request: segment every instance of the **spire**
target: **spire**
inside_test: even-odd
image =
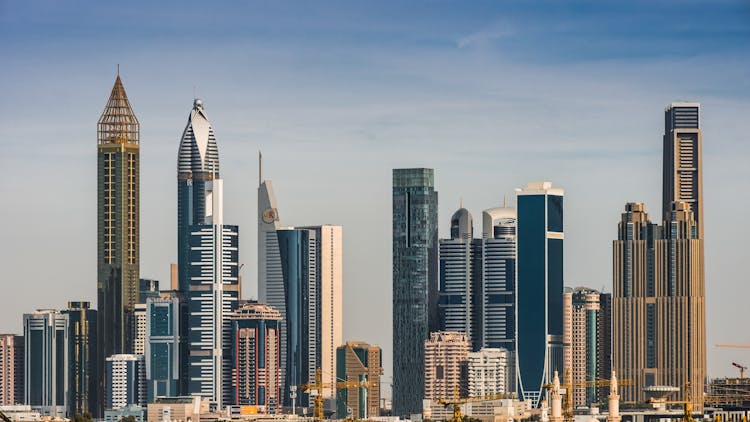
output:
[[[118,67],[118,74],[104,110],[98,121],[97,130],[98,144],[105,144],[114,143],[139,145],[139,130],[140,128],[138,120],[134,113],[130,104],[119,74],[119,64]]]
[[[263,180],[262,169],[262,152],[259,148],[258,154],[259,160],[259,186],[261,185]]]

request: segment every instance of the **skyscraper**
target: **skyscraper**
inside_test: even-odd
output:
[[[69,378],[68,352],[69,348],[69,336],[68,315],[56,310],[39,310],[23,316],[24,328],[24,362],[25,398],[24,402],[43,415],[63,418],[67,415]]]
[[[351,417],[363,420],[380,415],[380,378],[383,372],[382,363],[382,355],[380,347],[361,342],[349,341],[337,348],[337,361],[336,376],[339,381],[358,383],[367,381],[367,386],[337,389],[337,407],[336,414],[339,419]]]
[[[437,216],[438,196],[435,190],[434,173],[432,169],[419,168],[415,169],[393,169],[393,205],[392,248],[393,258],[393,410],[395,415],[406,416],[422,412],[422,396],[424,389],[424,341],[428,339],[430,331],[440,327],[437,313],[438,285],[438,239]]]
[[[206,397],[219,408],[231,402],[231,323],[230,316],[237,306],[239,289],[238,280],[239,240],[238,227],[224,224],[223,219],[223,181],[218,178],[205,183],[206,209],[203,223],[189,227],[190,264],[189,271],[190,289],[188,298],[190,331],[188,336],[189,346],[189,393]]]
[[[82,301],[70,301],[68,305],[68,309],[62,312],[68,316],[69,324],[69,333],[68,338],[69,342],[68,357],[69,367],[68,372],[69,384],[68,415],[73,416],[88,413],[93,415],[99,407],[99,402],[102,398],[97,384],[99,376],[97,372],[97,311],[90,308],[90,303]]]
[[[531,401],[533,406],[538,406],[543,392],[543,385],[550,382],[554,371],[562,372],[563,354],[562,294],[563,290],[563,204],[564,190],[559,188],[553,188],[551,182],[533,182],[517,192],[518,219],[517,224],[517,345],[518,391],[522,399]]]
[[[11,334],[2,334],[0,337],[0,406],[13,405],[24,401],[24,337]]]
[[[498,348],[482,348],[478,351],[468,353],[468,397],[479,397],[507,393],[508,357],[507,350]]]
[[[281,402],[282,382],[280,370],[281,362],[279,328],[281,317],[279,312],[267,305],[255,303],[248,303],[240,307],[232,317],[232,348],[234,403],[238,405],[251,405],[258,406],[259,412],[275,414],[281,410]]]
[[[424,342],[425,356],[425,380],[424,399],[435,401],[442,399],[448,400],[454,397],[456,386],[460,397],[468,397],[468,357],[471,347],[468,337],[463,333],[457,332],[439,331],[431,333],[430,338]]]
[[[146,406],[146,389],[144,356],[131,354],[117,354],[106,358],[106,370],[107,385],[105,406],[107,410],[120,409],[133,405],[144,407]]]
[[[129,342],[131,331],[129,315],[138,299],[139,263],[139,123],[132,109],[118,73],[108,101],[97,125],[98,181],[98,225],[97,236],[98,242],[97,265],[98,272],[97,305],[98,309],[97,338],[99,342],[98,353],[101,357],[133,350]]]
[[[146,303],[145,336],[145,374],[147,386],[147,399],[150,403],[156,396],[179,396],[187,392],[187,361],[186,340],[183,336],[186,312],[181,309],[187,306],[183,296],[177,291],[166,291],[161,293],[159,297],[148,297]]]
[[[147,310],[145,301],[142,303],[138,303],[134,306],[134,310],[132,314],[134,323],[133,336],[133,354],[145,355],[146,328]]]
[[[219,178],[220,173],[218,149],[213,128],[208,119],[201,99],[195,99],[179,145],[177,167],[178,203],[178,269],[179,289],[184,295],[188,294],[190,283],[190,226],[204,223],[207,211],[206,184],[215,178]]]
[[[698,238],[703,238],[703,197],[702,174],[702,132],[700,124],[700,103],[694,102],[675,102],[667,106],[665,110],[665,129],[663,141],[663,179],[662,220],[667,221],[671,213],[672,202],[678,201],[688,203],[695,217]]]

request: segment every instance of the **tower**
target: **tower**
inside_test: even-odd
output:
[[[438,196],[434,185],[434,170],[423,168],[393,170],[392,206],[393,300],[393,415],[406,416],[422,412],[422,396],[424,389],[424,342],[439,325],[437,315],[438,273],[438,241],[437,218]]]
[[[101,395],[97,388],[97,381],[99,377],[97,370],[97,344],[96,340],[97,330],[97,311],[90,308],[90,302],[72,301],[68,303],[68,309],[62,312],[69,318],[69,343],[68,354],[69,368],[68,372],[69,378],[69,387],[68,414],[72,416],[87,413],[94,414],[99,405]]]
[[[62,418],[66,417],[69,383],[68,358],[69,336],[68,315],[64,314],[57,310],[38,310],[23,316],[24,328],[24,364],[25,396],[24,403],[29,405],[43,415]]]
[[[563,289],[563,245],[564,241],[563,218],[564,189],[553,188],[551,182],[533,182],[517,193],[518,218],[517,225],[517,309],[516,354],[518,373],[518,391],[523,400],[530,400],[533,406],[538,407],[544,384],[550,383],[553,372],[561,370],[563,362],[563,309],[562,305]],[[554,415],[554,401],[552,405]]]

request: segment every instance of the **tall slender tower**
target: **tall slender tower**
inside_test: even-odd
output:
[[[676,201],[684,202],[689,204],[695,218],[698,237],[703,239],[703,197],[702,174],[702,131],[700,125],[700,103],[694,102],[675,102],[668,105],[665,110],[665,126],[663,150],[663,200],[662,205],[663,221],[669,221],[672,209],[672,203]]]
[[[97,124],[98,182],[97,208],[98,218],[97,241],[98,245],[97,260],[98,335],[99,373],[103,373],[104,357],[129,351],[133,348],[128,339],[131,338],[130,315],[138,298],[139,268],[139,123],[132,109],[118,73],[107,104]],[[100,385],[99,392],[105,387]]]
[[[425,378],[424,363],[424,341],[428,339],[430,331],[436,331],[439,324],[437,309],[438,293],[438,238],[437,217],[438,195],[435,189],[433,168],[393,169],[392,203],[393,303],[393,415],[404,416],[421,412]]]

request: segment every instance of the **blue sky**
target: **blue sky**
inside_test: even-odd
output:
[[[747,2],[713,1],[562,2],[558,1],[260,2],[0,2],[0,54],[2,58],[0,117],[1,220],[7,222],[0,247],[0,284],[16,298],[0,310],[0,331],[20,332],[21,314],[39,307],[64,307],[68,299],[95,299],[95,124],[109,94],[118,62],[127,92],[142,124],[141,276],[168,280],[168,266],[176,257],[175,155],[196,89],[216,130],[225,182],[226,221],[241,225],[241,260],[246,264],[244,293],[256,292],[255,199],[258,148],[264,151],[266,175],[274,181],[283,225],[341,223],[345,234],[345,339],[375,342],[385,349],[386,376],[390,375],[390,172],[393,167],[424,166],[436,168],[440,205],[441,235],[447,235],[449,217],[462,200],[478,222],[482,210],[496,205],[530,180],[549,180],[566,189],[566,285],[611,289],[611,244],[625,201],[645,201],[654,221],[660,220],[662,107],[674,100],[698,100],[703,106],[709,374],[734,375],[729,361],[750,362],[750,356],[711,347],[716,342],[750,342],[750,336],[735,316],[750,294],[743,265],[750,257],[744,239],[750,237],[750,226],[743,223],[750,201],[746,194],[750,92],[750,6]]]

